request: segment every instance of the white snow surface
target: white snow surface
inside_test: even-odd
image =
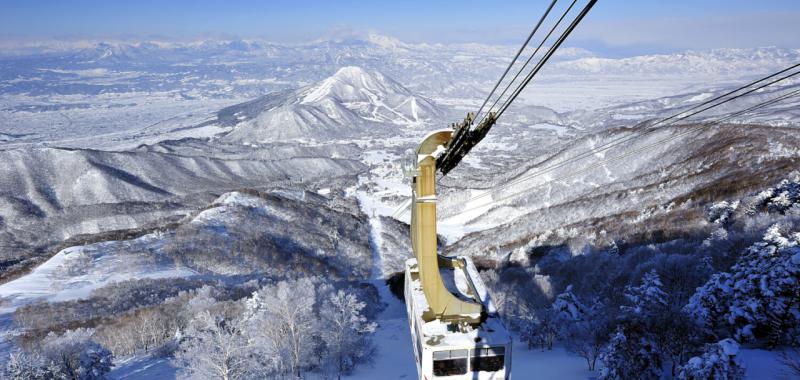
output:
[[[531,126],[530,129],[536,129],[550,131],[558,135],[563,135],[569,131],[567,127],[561,125],[557,125],[549,123],[539,123]]]
[[[61,301],[86,298],[95,290],[109,284],[132,279],[153,278],[170,278],[191,276],[197,273],[187,269],[177,267],[170,261],[160,260],[156,258],[161,247],[162,237],[157,232],[129,241],[110,241],[82,246],[69,247],[61,251],[26,275],[1,285],[0,296],[4,301],[0,305],[0,314],[13,312],[16,308],[36,300]]]

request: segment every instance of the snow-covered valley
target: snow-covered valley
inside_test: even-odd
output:
[[[258,362],[256,377],[303,369],[305,378],[330,378],[323,361],[292,362],[265,332],[282,318],[259,306],[260,296],[276,305],[294,300],[318,334],[307,337],[308,358],[331,343],[324,327],[309,320],[326,320],[337,302],[351,302],[365,317],[355,345],[374,346],[375,352],[354,352],[347,379],[417,378],[404,304],[392,292],[391,283],[411,255],[406,205],[411,191],[401,163],[425,133],[457,121],[476,108],[514,50],[510,46],[409,44],[374,34],[362,40],[329,40],[300,45],[281,45],[260,41],[204,41],[191,44],[108,43],[38,52],[8,52],[0,56],[0,230],[0,356],[57,342],[70,334],[89,334],[115,355],[112,379],[168,379],[201,376],[181,344],[234,323],[261,327],[261,332],[238,326],[250,356],[276,357],[275,362]],[[458,169],[439,182],[439,232],[445,253],[472,256],[499,302],[516,339],[512,356],[514,378],[584,379],[598,377],[603,367],[588,370],[587,359],[565,334],[551,349],[529,348],[532,326],[543,330],[552,306],[574,286],[574,303],[603,316],[598,331],[613,332],[614,321],[629,318],[625,296],[651,269],[661,274],[671,313],[685,306],[692,293],[715,273],[728,271],[751,247],[772,243],[779,252],[796,252],[800,150],[800,114],[797,96],[713,126],[702,124],[800,88],[800,82],[789,80],[679,124],[658,127],[647,124],[682,112],[751,79],[800,61],[800,49],[728,49],[608,59],[581,49],[565,49]],[[775,350],[760,337],[744,343],[740,356],[749,379],[780,378],[782,339]],[[747,327],[715,320],[714,338],[769,328],[765,321],[753,316]],[[667,379],[690,357],[703,354],[703,345],[694,341],[662,365]],[[727,223],[708,214],[722,200],[738,206],[725,208]],[[631,142],[573,159],[620,139]],[[800,264],[790,253],[783,253],[789,273]],[[765,238],[775,224],[783,245]],[[681,278],[681,266],[697,271]],[[705,334],[696,341],[718,342]]]

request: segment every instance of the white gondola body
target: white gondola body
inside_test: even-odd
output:
[[[446,379],[451,380],[495,380],[510,379],[512,338],[498,315],[470,258],[458,257],[466,262],[465,270],[448,270],[452,273],[442,273],[448,289],[459,296],[481,302],[487,311],[487,318],[478,326],[463,326],[438,320],[425,322],[422,316],[428,305],[420,284],[416,258],[407,260],[405,268],[405,287],[404,291],[415,358],[420,380]],[[473,287],[466,285],[468,281],[472,282]]]

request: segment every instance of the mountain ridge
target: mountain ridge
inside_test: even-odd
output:
[[[374,130],[384,126],[417,127],[440,118],[444,113],[433,101],[416,94],[382,73],[355,66],[344,66],[331,76],[316,83],[287,93],[263,97],[265,108],[243,107],[254,103],[248,101],[238,112],[235,106],[226,112],[232,112],[239,121],[223,139],[230,142],[251,143],[262,143],[304,138],[314,139],[351,136],[362,132]]]

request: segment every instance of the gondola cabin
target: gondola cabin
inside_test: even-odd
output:
[[[436,319],[426,322],[424,316],[429,308],[419,280],[419,271],[416,259],[408,259],[405,268],[405,297],[411,334],[414,345],[413,349],[420,380],[429,380],[440,379],[501,380],[510,378],[512,340],[503,323],[497,315],[480,278],[471,260],[464,257],[457,257],[463,268],[440,268],[441,274],[447,288],[460,298],[471,299],[482,304],[487,312],[482,322],[476,325],[461,322],[457,320],[447,321]]]
[[[453,130],[445,129],[428,134],[415,152],[411,152],[407,173],[411,178],[412,192],[410,234],[414,257],[406,262],[405,273],[405,296],[418,373],[421,380],[446,379],[498,380],[509,378],[511,369],[511,338],[502,322],[472,261],[466,257],[450,257],[441,255],[438,250],[437,232],[436,162],[453,138]]]
[[[420,380],[447,379],[509,379],[511,371],[511,355],[512,339],[498,315],[477,271],[469,258],[445,256],[439,252],[437,229],[437,182],[458,166],[462,160],[484,137],[522,90],[594,5],[597,0],[589,0],[561,35],[501,105],[495,110],[495,106],[505,93],[504,89],[493,104],[478,118],[486,105],[554,5],[554,0],[477,112],[468,114],[464,120],[445,129],[434,131],[426,135],[416,150],[409,150],[402,172],[411,179],[411,206],[410,237],[414,257],[405,263],[405,298],[415,357]],[[505,89],[510,87],[528,63],[526,61]],[[562,17],[566,16],[572,8],[573,2]]]

